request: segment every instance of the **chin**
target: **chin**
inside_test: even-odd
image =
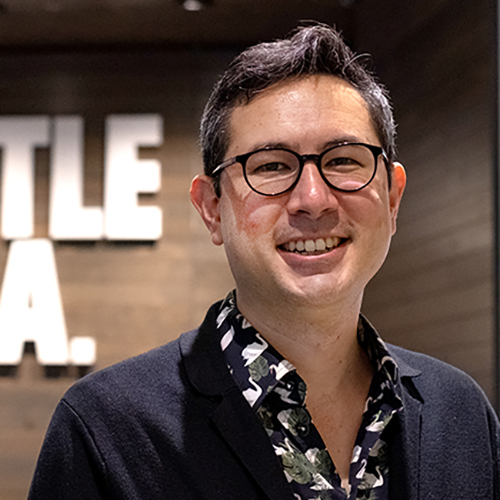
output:
[[[298,301],[302,304],[307,303],[313,305],[328,305],[336,302],[345,294],[346,284],[338,281],[326,276],[320,275],[305,278],[301,278],[299,283],[283,287],[283,291],[289,301]]]

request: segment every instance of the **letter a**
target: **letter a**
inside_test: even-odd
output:
[[[21,361],[25,342],[30,341],[35,342],[37,361],[43,365],[67,365],[69,360],[68,341],[62,306],[52,242],[46,239],[14,240],[10,245],[2,288],[0,303],[0,365],[18,365]]]

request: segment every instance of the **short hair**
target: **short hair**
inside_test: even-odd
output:
[[[395,155],[395,124],[392,110],[386,90],[361,61],[362,56],[356,55],[346,44],[341,35],[336,29],[324,24],[314,23],[294,30],[284,39],[252,46],[235,58],[215,86],[205,108],[201,121],[200,140],[202,149],[205,174],[213,178],[216,194],[220,197],[219,175],[212,176],[213,170],[224,161],[230,141],[230,132],[229,127],[231,114],[235,107],[249,104],[255,96],[271,86],[287,80],[322,74],[335,76],[347,82],[354,87],[365,101],[377,135],[388,159],[387,166],[390,187],[392,165]]]

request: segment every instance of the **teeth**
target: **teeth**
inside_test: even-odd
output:
[[[311,240],[306,240],[305,243],[305,250],[308,252],[312,252],[316,250],[316,246],[315,241]]]
[[[340,237],[327,237],[326,239],[322,238],[319,238],[315,240],[303,240],[291,241],[284,245],[287,250],[291,252],[309,253],[328,251],[340,245],[341,241]]]
[[[326,243],[324,239],[317,239],[315,242],[315,249],[319,251],[322,251],[326,249]]]

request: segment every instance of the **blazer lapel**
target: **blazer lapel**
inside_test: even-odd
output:
[[[264,429],[236,385],[225,363],[215,326],[216,315],[221,303],[216,303],[210,308],[204,321],[198,330],[189,332],[180,337],[180,348],[185,369],[191,383],[199,392],[207,396],[215,396],[221,401],[212,413],[211,417],[221,436],[232,449],[243,465],[253,477],[270,500],[294,500],[294,496],[272,447],[271,443]]]
[[[223,437],[266,494],[269,499],[276,500],[294,500],[292,491],[285,478],[283,471],[275,454],[269,439],[265,431],[236,386],[228,392],[219,406],[212,414],[213,421]]]
[[[404,398],[404,411],[402,415],[398,415],[394,437],[390,444],[390,496],[390,500],[417,500],[419,495],[420,455],[421,403],[411,398]]]
[[[414,384],[412,379],[419,376],[421,372],[411,367],[394,352],[393,346],[389,346],[391,354],[397,363],[400,372],[402,397],[404,406],[402,413],[397,415],[392,429],[393,437],[390,443],[390,500],[418,500],[419,496],[420,472],[420,451],[422,416],[422,407],[423,401],[420,394]]]

